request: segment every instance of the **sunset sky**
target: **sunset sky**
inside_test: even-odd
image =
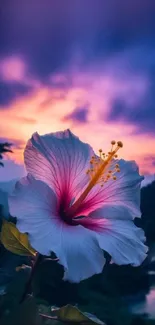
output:
[[[97,152],[100,147],[105,151],[109,151],[110,141],[114,139],[123,141],[124,146],[120,153],[123,158],[136,160],[140,167],[141,174],[149,175],[155,173],[155,0],[149,0],[64,0],[1,0],[0,9],[0,142],[8,141],[14,144],[13,149],[14,153],[7,157],[4,168],[0,170],[0,182],[24,175],[23,158],[23,152],[26,141],[36,131],[41,134],[52,132],[69,128],[85,142],[89,142]]]

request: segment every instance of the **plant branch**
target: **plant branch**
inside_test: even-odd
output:
[[[31,270],[29,278],[27,283],[23,294],[21,298],[20,303],[22,303],[25,299],[27,295],[28,294],[31,287],[31,284],[36,270],[41,261],[42,257],[41,254],[38,253],[35,260]]]

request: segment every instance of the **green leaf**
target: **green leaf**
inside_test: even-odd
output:
[[[59,320],[63,322],[73,322],[81,324],[88,324],[86,325],[93,324],[99,324],[103,325],[106,323],[104,323],[95,316],[91,314],[86,313],[82,313],[78,308],[68,304],[68,305],[65,306],[61,308],[56,310],[56,314]]]
[[[35,256],[36,254],[35,250],[31,247],[29,243],[27,234],[24,234],[20,233],[14,224],[5,220],[3,220],[2,228],[1,233],[1,241],[5,248],[13,253],[18,255],[29,256]]]

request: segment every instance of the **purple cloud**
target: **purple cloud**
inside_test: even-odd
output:
[[[23,96],[27,94],[32,90],[30,86],[22,84],[23,83],[11,82],[0,81],[0,109],[5,109],[6,106],[12,102],[12,100],[17,99],[15,98]]]
[[[155,167],[155,156],[150,155],[145,157],[144,156],[144,161],[149,164],[153,166],[151,167]]]
[[[89,67],[89,69],[97,63],[98,66],[102,65],[105,70],[110,60],[111,69],[117,78],[122,74],[130,74],[142,76],[147,78],[150,85],[150,92],[143,102],[143,97],[140,102],[133,107],[120,98],[115,98],[106,121],[113,120],[117,121],[123,120],[136,126],[136,133],[150,133],[154,135],[155,113],[154,105],[155,99],[155,59],[155,0],[132,0],[127,2],[123,0],[105,2],[101,0],[97,2],[95,0],[77,1],[58,2],[50,1],[34,0],[30,2],[26,1],[13,0],[10,2],[2,0],[2,11],[0,35],[1,36],[0,59],[13,55],[21,57],[26,63],[28,76],[38,80],[55,88],[62,91],[62,97],[72,85],[72,81],[69,77],[69,68],[74,62],[79,54],[80,58],[79,63],[81,70]],[[0,104],[4,107],[10,103],[13,99],[26,94],[32,89],[20,83],[15,84],[0,82]],[[65,117],[65,119],[77,121],[81,123],[87,121],[88,111],[84,108],[77,108],[71,114]],[[40,109],[46,109],[47,103],[53,99],[49,98],[40,105]],[[66,79],[54,79],[54,75],[64,75]]]
[[[73,1],[69,0],[63,3],[50,1],[43,2],[42,0],[24,1],[13,0],[10,2],[2,0],[1,35],[2,33],[1,42],[0,56],[4,57],[10,53],[20,53],[29,62],[31,73],[46,81],[47,77],[52,73],[64,70],[79,50],[82,54],[83,64],[86,65],[95,60],[103,60],[108,57],[125,51],[125,49],[130,49],[137,46],[141,49],[141,45],[145,44],[146,48],[150,47],[154,49],[155,21],[155,4],[154,0],[133,0],[126,2],[123,0],[105,2],[101,0],[98,1],[92,0],[82,2],[77,0]],[[140,60],[144,54],[142,50]],[[132,60],[129,65],[132,66]],[[145,59],[142,63],[145,64]]]
[[[86,123],[88,119],[89,108],[87,107],[78,107],[74,109],[73,112],[67,115],[63,118],[63,121],[71,121],[81,123]]]
[[[125,99],[119,98],[114,99],[112,103],[111,108],[108,113],[107,117],[107,121],[116,121],[114,122],[122,121],[136,126],[136,134],[147,133],[149,133],[155,136],[155,115],[154,98],[154,94],[149,93],[145,100],[139,102],[139,104],[135,105],[129,105],[129,103],[127,103]]]

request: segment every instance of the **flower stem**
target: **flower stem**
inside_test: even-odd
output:
[[[36,256],[36,258],[32,267],[28,281],[25,287],[25,289],[20,301],[21,304],[25,299],[27,295],[28,294],[31,287],[31,284],[36,270],[41,261],[42,257],[42,255],[38,253]]]

